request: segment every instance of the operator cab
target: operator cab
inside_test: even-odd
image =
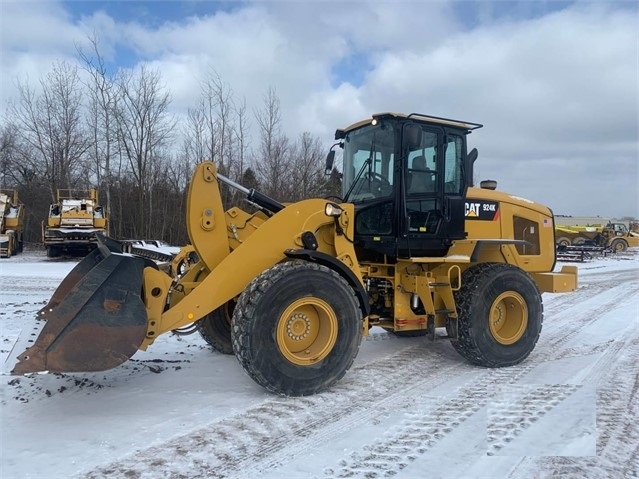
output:
[[[621,223],[607,223],[606,228],[611,230],[614,231],[614,235],[617,236],[628,236],[629,231],[625,224]]]
[[[464,215],[464,203],[467,187],[472,185],[473,163],[477,156],[476,149],[467,155],[466,135],[483,125],[418,114],[404,115],[385,113],[337,131],[335,136],[343,150],[343,200],[355,204],[355,244],[362,257],[372,260],[382,260],[383,256],[398,258],[446,255],[453,240],[465,238]]]

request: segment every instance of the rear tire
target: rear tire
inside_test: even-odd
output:
[[[565,237],[561,237],[557,239],[556,244],[559,245],[563,246],[567,246],[571,245],[571,242],[569,238]]]
[[[540,294],[535,283],[527,273],[516,267],[507,264],[495,263],[474,265],[463,273],[461,289],[455,295],[458,311],[458,340],[450,342],[461,356],[474,364],[487,367],[501,367],[515,365],[524,360],[533,350],[539,338],[543,320],[543,307]]]
[[[337,272],[319,264],[296,260],[278,264],[256,277],[240,296],[233,315],[231,336],[236,357],[249,376],[264,388],[275,393],[291,396],[311,395],[326,390],[343,377],[354,361],[360,346],[363,315],[353,289]]]
[[[203,339],[218,352],[225,354],[233,354],[233,350],[231,336],[231,319],[236,302],[232,300],[218,308],[200,320],[198,324],[198,330]]]

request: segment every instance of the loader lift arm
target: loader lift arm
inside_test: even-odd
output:
[[[139,349],[145,349],[161,334],[184,327],[197,321],[239,295],[255,277],[277,264],[288,259],[287,252],[304,249],[309,242],[302,239],[310,234],[316,238],[317,250],[339,260],[359,283],[360,303],[362,299],[363,284],[353,245],[346,237],[353,237],[354,213],[352,205],[344,205],[339,218],[326,214],[327,201],[322,199],[304,200],[286,207],[265,195],[245,188],[218,174],[213,162],[203,162],[196,167],[190,184],[187,205],[187,227],[192,244],[200,260],[186,275],[174,279],[150,262],[134,256],[115,252],[103,243],[97,253],[87,256],[74,270],[73,278],[60,284],[63,291],[54,293],[56,300],[43,315],[47,323],[36,343],[21,355],[12,373],[21,374],[37,371],[65,372],[106,370],[124,362]],[[219,186],[219,180],[245,193],[250,201],[271,212],[271,216],[239,241],[239,245],[232,246],[229,237],[236,228],[234,213],[223,210]],[[345,234],[337,233],[336,222]]]

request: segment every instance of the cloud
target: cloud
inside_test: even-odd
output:
[[[568,214],[637,215],[639,211],[637,199],[637,122],[638,88],[636,16],[602,5],[578,6],[534,19],[500,23],[452,34],[435,46],[422,51],[411,49],[385,51],[355,92],[342,88],[314,94],[307,106],[323,109],[325,116],[338,117],[343,109],[350,109],[349,95],[355,99],[352,111],[414,111],[485,123],[485,128],[474,133],[469,139],[479,150],[478,170],[488,177],[500,180],[501,186],[522,196],[556,205]],[[615,190],[615,200],[609,200],[602,191]]]
[[[214,70],[240,100],[245,99],[250,110],[261,107],[267,88],[274,87],[280,98],[285,131],[291,138],[306,130],[331,141],[335,130],[379,111],[418,112],[483,123],[485,127],[469,136],[469,142],[481,151],[476,170],[484,177],[496,178],[505,190],[549,204],[562,214],[639,215],[637,189],[639,84],[637,6],[626,2],[525,5],[501,2],[479,5],[448,2],[275,2],[233,3],[230,11],[211,3],[211,12],[147,24],[134,18],[119,20],[100,9],[74,20],[57,2],[3,2],[2,45],[2,100],[15,95],[10,83],[19,74],[35,79],[49,70],[53,60],[76,57],[75,44],[86,42],[92,31],[98,35],[104,56],[128,68],[143,60],[160,71],[173,96],[173,108],[178,114],[197,104],[200,83]],[[599,193],[604,189],[615,191],[614,200]]]
[[[35,5],[30,2],[9,2],[3,1],[0,6],[0,106],[4,109],[8,100],[15,97],[16,91],[14,86],[17,80],[35,82],[50,69],[55,60],[70,60],[74,54],[74,43],[79,35],[79,29],[69,23],[69,16],[61,6],[53,1]]]

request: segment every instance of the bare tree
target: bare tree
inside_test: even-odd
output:
[[[142,237],[147,236],[150,226],[151,191],[154,163],[159,161],[165,147],[172,136],[175,121],[169,116],[168,109],[171,101],[170,94],[162,88],[160,73],[143,65],[136,73],[122,73],[119,79],[119,87],[116,105],[116,117],[119,147],[128,165],[128,169],[134,180],[136,196],[136,215],[133,221],[133,236]]]
[[[19,181],[20,172],[19,169],[21,165],[17,158],[18,143],[18,134],[16,125],[9,123],[0,127],[0,188],[13,188]]]
[[[33,155],[31,147],[23,143],[17,126],[11,122],[0,127],[0,188],[17,190],[20,201],[27,206],[25,210],[24,235],[24,241],[28,243],[39,243],[41,239],[41,232],[40,223],[45,216],[51,200],[48,186],[41,175],[37,174],[30,159]]]
[[[201,97],[197,107],[189,110],[185,134],[184,155],[190,159],[189,163],[195,163],[207,159],[215,162],[220,172],[236,180],[240,178],[244,169],[248,154],[248,123],[246,102],[237,105],[233,98],[233,93],[229,85],[225,83],[213,69],[210,76],[201,85]],[[236,192],[225,187],[222,192],[223,204],[228,207],[236,202]]]
[[[234,105],[232,97],[232,91],[228,85],[224,83],[218,74],[212,70],[211,77],[202,82],[200,99],[197,108],[189,109],[187,125],[185,133],[186,141],[186,151],[193,155],[196,162],[210,160],[216,163],[220,169],[228,172],[230,168],[227,156],[230,146],[234,117]]]
[[[207,122],[205,114],[202,108],[189,108],[184,129],[183,155],[184,159],[191,167],[198,162],[208,158],[208,151],[206,141],[207,135]]]
[[[40,79],[40,94],[26,83],[18,81],[19,102],[9,104],[9,115],[18,128],[19,135],[24,145],[28,146],[33,157],[33,167],[46,178],[52,199],[55,199],[57,188],[70,188],[78,178],[77,171],[89,147],[89,142],[82,119],[82,93],[79,87],[79,79],[77,68],[66,62],[57,62],[46,76]]]
[[[309,132],[303,132],[291,150],[291,178],[289,194],[291,198],[290,199],[295,201],[311,197],[321,197],[324,193],[327,179],[325,173],[325,166],[322,161],[323,157],[323,151],[321,142],[317,137],[313,138]]]
[[[236,178],[241,178],[247,166],[247,160],[249,141],[249,124],[247,114],[246,100],[244,99],[240,105],[236,109],[236,121],[233,132],[236,140],[236,160],[235,164],[237,168],[235,174]]]
[[[218,74],[213,71],[211,77],[202,84],[203,104],[206,119],[208,123],[209,142],[209,158],[217,164],[219,169],[228,173],[230,170],[230,166],[227,155],[229,144],[229,138],[231,130],[232,113],[233,109],[232,91],[228,85],[223,82]]]
[[[106,192],[106,210],[110,216],[111,208],[111,185],[113,178],[111,166],[116,148],[117,132],[115,118],[116,89],[115,80],[109,73],[106,67],[104,59],[99,50],[97,37],[93,36],[89,38],[92,48],[92,54],[87,54],[78,46],[78,53],[90,78],[85,84],[88,90],[89,105],[87,121],[91,139],[91,146],[89,154],[95,166],[95,173],[98,187]]]
[[[230,132],[226,156],[229,167],[227,174],[233,179],[242,183],[243,174],[249,163],[249,129],[245,99],[241,104],[234,109],[234,121]],[[236,206],[243,206],[244,195],[235,189],[226,188],[223,196],[225,207]]]
[[[263,108],[255,112],[260,135],[260,143],[255,163],[255,167],[258,177],[264,189],[264,193],[282,201],[289,201],[288,194],[290,177],[290,166],[288,157],[289,147],[289,139],[281,133],[281,125],[280,102],[273,87],[269,89],[264,99]]]

